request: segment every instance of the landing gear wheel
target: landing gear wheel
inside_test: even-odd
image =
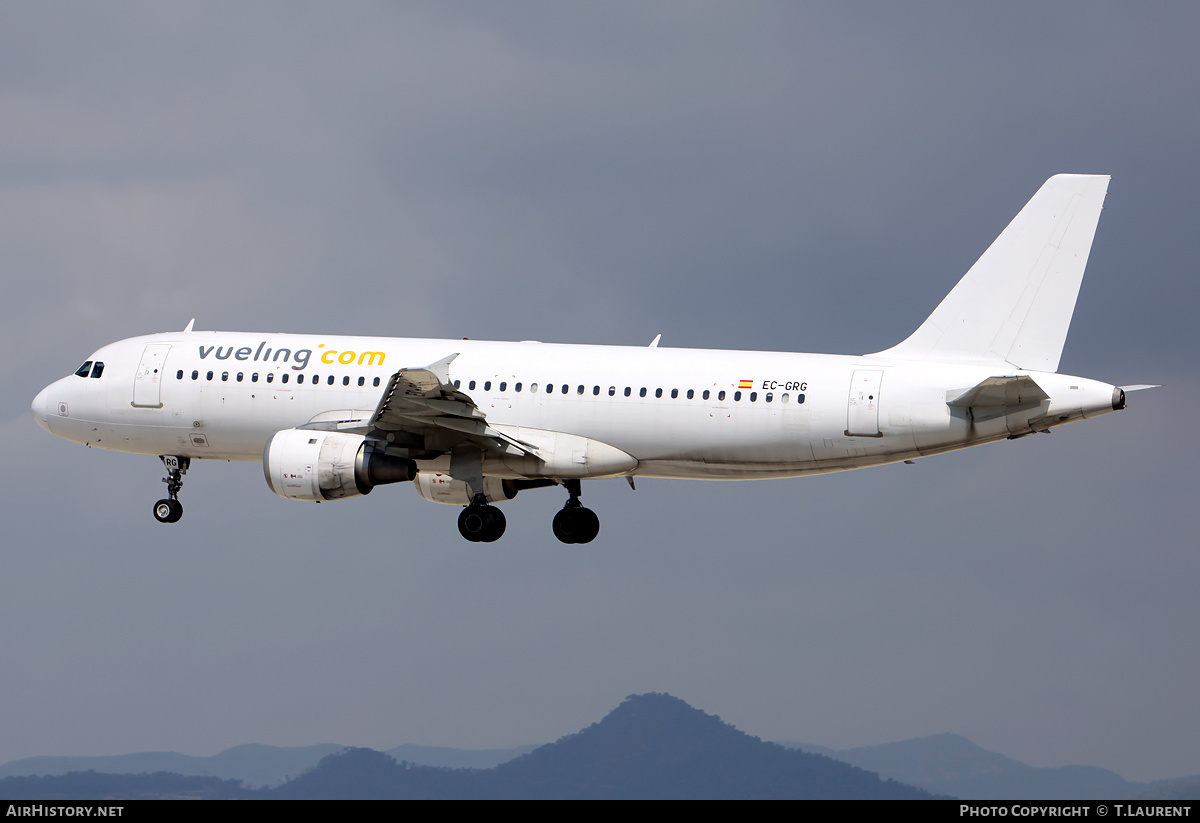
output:
[[[552,528],[556,538],[560,541],[567,544],[583,544],[591,542],[598,534],[600,525],[598,516],[591,510],[579,505],[573,506],[569,505],[557,513],[552,522]]]
[[[153,511],[155,517],[159,522],[166,523],[173,523],[179,521],[183,513],[183,508],[180,502],[176,499],[161,499],[155,503]]]
[[[458,524],[460,534],[466,539],[473,542],[493,542],[497,540],[503,535],[506,528],[506,519],[503,513],[499,508],[489,505],[477,505],[473,504],[464,508],[459,515]]]

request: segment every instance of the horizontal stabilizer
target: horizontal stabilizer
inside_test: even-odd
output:
[[[1162,384],[1137,384],[1133,385],[1121,386],[1119,388],[1123,391],[1128,392],[1144,390],[1162,387]]]
[[[877,355],[901,359],[985,365],[1009,364],[1022,369],[1052,372],[1057,371],[1109,181],[1109,176],[1058,174],[1047,181],[917,330],[902,343]]]
[[[970,409],[973,419],[982,421],[1020,411],[1036,408],[1043,402],[1049,399],[1049,395],[1028,375],[1019,376],[998,376],[990,377],[946,403],[952,407]]]

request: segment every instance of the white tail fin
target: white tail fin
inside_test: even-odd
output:
[[[1107,188],[1109,176],[1058,174],[1047,181],[917,330],[901,344],[876,354],[892,358],[990,365],[1004,363],[1023,369],[1053,372],[1057,370]]]

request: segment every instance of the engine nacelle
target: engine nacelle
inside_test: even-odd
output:
[[[265,445],[263,464],[267,483],[273,492],[286,498],[307,501],[333,500],[370,493],[374,486],[412,480],[416,475],[416,464],[409,459],[388,455],[361,435],[315,430],[289,429],[276,432]]]
[[[472,503],[469,487],[465,481],[455,479],[445,474],[425,471],[418,474],[413,485],[424,499],[432,502],[463,506]],[[518,489],[513,482],[493,477],[484,477],[484,495],[489,503],[510,499],[516,496]]]

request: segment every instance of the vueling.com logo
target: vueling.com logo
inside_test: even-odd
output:
[[[236,348],[232,346],[199,346],[199,353],[201,360],[207,359],[210,354],[219,360],[230,360],[261,362],[278,362],[291,363],[292,370],[302,370],[306,368],[313,353],[312,349],[300,349],[295,351],[282,347],[271,349],[264,341],[259,343],[257,349],[246,346]],[[320,352],[320,361],[325,364],[358,365],[384,365],[385,353],[377,351],[365,351],[360,353],[349,350],[340,351],[329,349]],[[325,349],[324,344],[319,344],[318,349]]]

